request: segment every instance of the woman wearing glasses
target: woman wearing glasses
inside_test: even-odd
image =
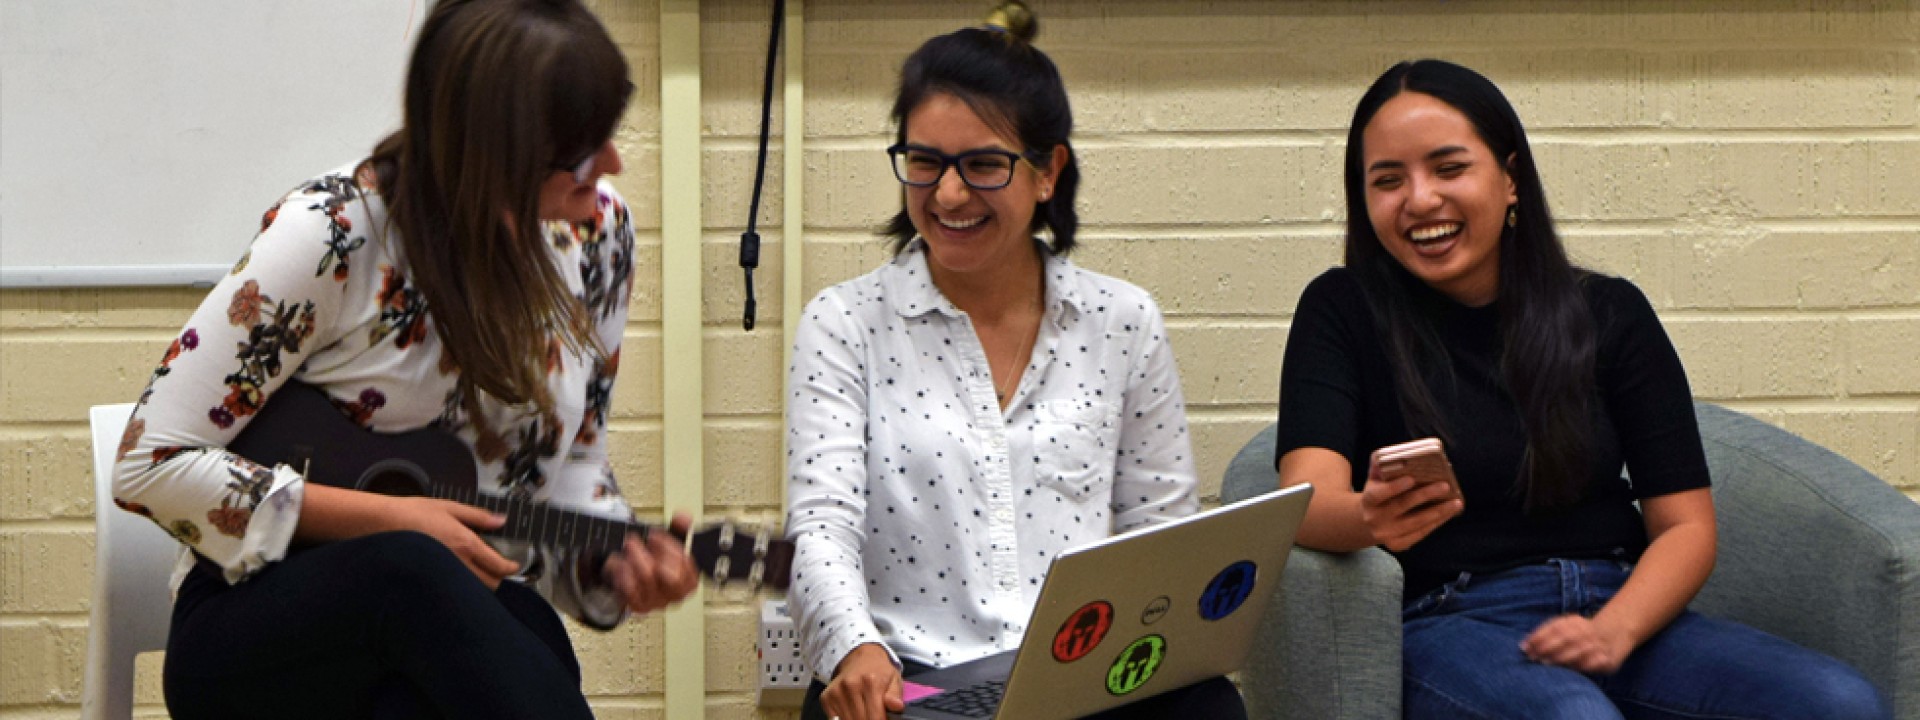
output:
[[[115,496],[120,507],[151,518],[184,544],[163,680],[173,717],[589,717],[578,664],[555,608],[601,629],[683,598],[698,576],[675,542],[628,538],[622,553],[593,557],[572,549],[481,540],[505,520],[478,508],[427,498],[394,498],[306,482],[299,467],[264,467],[226,449],[293,382],[319,390],[353,423],[382,433],[429,428],[455,435],[471,449],[482,493],[541,501],[613,518],[630,517],[607,461],[607,413],[631,291],[633,237],[624,203],[601,178],[622,169],[611,139],[631,91],[625,61],[598,21],[575,0],[441,0],[423,25],[407,74],[403,127],[378,145],[369,159],[304,183],[267,211],[248,253],[194,313],[154,374],[122,441]]]
[[[1149,295],[1131,284],[1079,269],[1065,258],[1074,246],[1079,175],[1069,138],[1072,122],[1065,90],[1054,64],[1030,43],[1035,28],[1025,6],[1008,2],[983,26],[932,38],[907,59],[893,110],[897,143],[888,149],[905,205],[886,229],[895,257],[867,275],[825,290],[806,307],[797,331],[788,402],[790,531],[797,544],[792,601],[806,659],[819,677],[802,717],[878,720],[901,707],[901,669],[946,666],[1018,647],[1049,561],[1072,546],[1195,511],[1195,479],[1179,379],[1160,313]],[[1156,717],[1181,710],[1205,717],[1242,717],[1239,696],[1222,678],[1121,711]]]

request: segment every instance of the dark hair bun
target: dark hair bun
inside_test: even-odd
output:
[[[1015,39],[1023,43],[1031,43],[1037,34],[1038,24],[1033,12],[1020,0],[1004,0],[988,16],[984,24],[986,27],[1003,31]]]

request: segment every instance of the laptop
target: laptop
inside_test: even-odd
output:
[[[1311,495],[1311,486],[1303,484],[1170,522],[1115,536],[1062,553],[1053,560],[1019,649],[906,677],[907,710],[900,717],[916,720],[956,720],[964,718],[1072,718],[1124,705],[1240,669],[1278,584]]]

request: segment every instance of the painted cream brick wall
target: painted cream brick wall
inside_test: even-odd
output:
[[[1039,44],[1061,64],[1080,121],[1076,142],[1084,167],[1082,263],[1148,287],[1165,307],[1183,372],[1205,492],[1215,497],[1224,463],[1271,416],[1288,322],[1301,287],[1339,257],[1342,210],[1339,165],[1351,106],[1366,84],[1395,59],[1449,57],[1486,72],[1508,92],[1528,124],[1565,237],[1583,263],[1634,279],[1653,299],[1683,355],[1698,396],[1750,413],[1831,447],[1920,499],[1920,198],[1909,189],[1920,181],[1920,0],[1711,2],[1315,1],[1032,0],[1043,22]],[[0,720],[76,715],[93,562],[87,405],[129,401],[202,293],[178,288],[0,292]],[[764,263],[756,278],[760,328],[740,330],[741,278],[735,255],[750,193],[768,7],[760,0],[706,0],[702,12],[706,511],[777,520],[781,498],[781,150],[779,106],[761,211]],[[879,154],[891,138],[886,113],[899,62],[922,38],[976,22],[987,2],[814,0],[806,3],[806,170],[804,295],[871,269],[886,256],[871,230],[897,209],[898,191]],[[657,517],[662,497],[658,0],[594,0],[633,66],[637,97],[618,137],[627,171],[618,181],[640,227],[634,305],[613,422],[616,470],[639,512]],[[610,633],[575,632],[588,691],[603,718],[659,718],[665,665],[662,622],[651,618]],[[707,606],[707,713],[715,718],[788,717],[752,708],[754,612],[749,598],[717,592]],[[141,713],[158,716],[157,656],[142,658]],[[254,211],[236,209],[238,233]]]

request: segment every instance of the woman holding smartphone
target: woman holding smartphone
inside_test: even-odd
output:
[[[622,170],[612,138],[631,92],[626,61],[599,21],[576,0],[439,0],[421,29],[406,76],[403,124],[364,160],[304,182],[266,212],[248,252],[200,305],[166,353],[126,428],[116,469],[115,499],[122,509],[148,517],[182,543],[164,673],[167,707],[174,718],[301,717],[590,718],[577,659],[556,609],[600,630],[684,598],[699,582],[692,562],[663,532],[606,557],[552,545],[484,541],[505,519],[477,507],[424,497],[391,497],[308,482],[302,467],[260,465],[228,448],[295,381],[323,393],[341,413],[331,421],[389,433],[429,428],[454,435],[471,451],[481,493],[538,501],[621,520],[632,517],[608,461],[607,417],[631,293],[633,235],[625,205],[603,177]]]
[[[1300,297],[1282,372],[1277,455],[1281,484],[1317,486],[1299,544],[1338,553],[1383,544],[1404,568],[1403,695],[1407,717],[1602,717],[1885,718],[1891,710],[1873,687],[1843,663],[1743,626],[1702,617],[1684,609],[1713,568],[1716,539],[1707,469],[1682,365],[1646,298],[1629,282],[1572,266],[1558,238],[1523,127],[1499,88],[1471,69],[1424,59],[1391,67],[1361,98],[1350,129],[1344,169],[1348,212],[1345,264],[1315,279]],[[1380,470],[1367,458],[1376,449],[1424,437],[1441,438],[1459,485]]]

